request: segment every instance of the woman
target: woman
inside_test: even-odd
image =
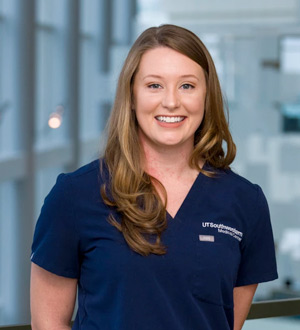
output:
[[[110,119],[105,156],[71,173],[59,175],[56,184],[46,198],[36,227],[32,251],[31,307],[33,329],[69,329],[78,286],[78,310],[73,329],[157,329],[215,329],[241,329],[247,314],[258,283],[277,278],[273,239],[267,203],[260,187],[233,173],[229,167],[235,156],[235,148],[225,118],[221,91],[213,62],[203,43],[190,31],[172,24],[148,29],[137,39],[129,53],[120,75],[115,102]],[[227,145],[226,152],[222,149],[225,141]]]

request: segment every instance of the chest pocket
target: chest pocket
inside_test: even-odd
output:
[[[233,308],[233,290],[236,279],[240,257],[239,241],[227,235],[218,234],[214,237],[214,241],[201,241],[199,238],[195,243],[195,257],[197,261],[194,271],[192,285],[192,292],[195,297],[200,300],[229,308]]]

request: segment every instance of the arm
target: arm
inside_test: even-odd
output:
[[[249,312],[254,294],[257,288],[258,284],[254,284],[252,285],[242,286],[234,288],[234,330],[241,330]]]
[[[33,263],[32,262],[31,271],[31,284],[30,291],[31,317],[32,319],[31,324],[33,330],[49,330],[47,329],[65,330],[70,329],[70,324],[74,308],[76,298],[77,286],[77,279],[68,278],[56,275],[47,271]]]

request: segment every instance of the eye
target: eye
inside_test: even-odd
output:
[[[192,89],[195,87],[193,85],[186,83],[187,84],[183,84],[181,87],[184,89]]]
[[[149,88],[156,89],[161,88],[161,85],[155,83],[153,84],[148,85]]]

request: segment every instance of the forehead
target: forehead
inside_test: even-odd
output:
[[[142,55],[137,73],[140,75],[146,75],[151,74],[158,75],[171,74],[169,73],[180,75],[194,74],[195,75],[204,75],[203,70],[201,66],[187,56],[172,49],[167,47],[156,47],[158,48],[151,49],[147,51]]]

